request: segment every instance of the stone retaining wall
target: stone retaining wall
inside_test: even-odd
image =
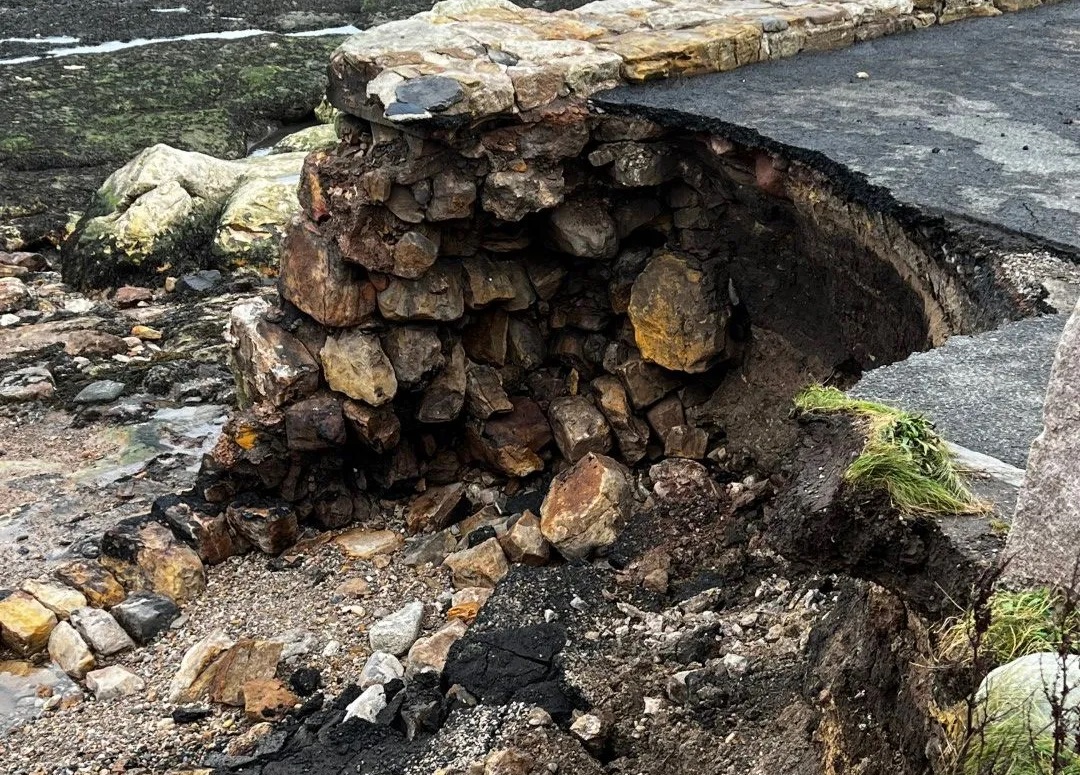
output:
[[[711,7],[605,0],[555,15],[517,8],[504,0],[451,0],[411,19],[384,25],[350,39],[332,57],[330,97],[341,111],[338,148],[308,156],[298,190],[303,213],[287,236],[280,270],[281,307],[247,305],[235,310],[230,330],[238,383],[248,408],[234,417],[203,471],[200,496],[223,505],[242,492],[261,490],[330,528],[367,516],[370,492],[411,492],[432,486],[521,489],[521,480],[558,471],[591,453],[611,455],[628,465],[665,456],[722,459],[735,446],[757,463],[769,463],[768,439],[779,435],[790,390],[809,381],[896,360],[973,326],[994,274],[985,267],[942,262],[936,237],[907,228],[892,215],[849,200],[833,182],[802,164],[713,135],[590,111],[587,95],[619,81],[723,69],[800,50],[829,48],[887,31],[967,15],[998,13],[990,4],[917,11],[908,3],[806,4],[723,3]],[[777,386],[763,405],[743,402],[749,362]],[[454,505],[429,504],[410,520],[412,530],[439,529]],[[753,340],[773,342],[774,359],[754,358]]]

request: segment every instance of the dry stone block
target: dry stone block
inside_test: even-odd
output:
[[[574,201],[563,203],[551,213],[549,224],[549,233],[552,241],[558,249],[573,256],[600,259],[611,259],[617,254],[619,244],[615,223],[603,203],[592,200]]]
[[[514,521],[499,539],[503,549],[511,562],[534,566],[545,565],[550,557],[550,547],[540,528],[540,521],[531,511],[525,511],[518,519]]]
[[[726,329],[729,317],[729,311],[712,286],[707,273],[692,259],[665,252],[651,259],[633,285],[628,313],[634,329],[635,341],[644,358],[668,369],[690,373],[704,372],[728,356]]]
[[[373,651],[383,651],[397,657],[406,653],[418,637],[425,613],[424,603],[418,601],[414,601],[374,623],[369,630],[369,642]]]
[[[87,673],[86,678],[87,688],[94,693],[97,700],[105,701],[142,691],[145,687],[145,682],[136,674],[121,666],[114,665]]]
[[[110,656],[129,649],[136,645],[116,620],[107,612],[100,609],[82,608],[71,613],[70,621],[77,631],[96,653],[103,656]]]
[[[604,376],[596,379],[592,383],[599,405],[614,433],[622,459],[631,464],[636,463],[644,457],[649,437],[649,429],[646,423],[632,413],[626,391],[618,379],[612,376]]]
[[[325,326],[336,327],[350,327],[366,322],[372,317],[377,307],[376,291],[363,270],[348,264],[343,260],[337,247],[323,240],[314,224],[302,220],[291,228],[284,243],[280,267],[279,285],[281,296]]]
[[[207,686],[208,696],[212,701],[235,706],[244,706],[244,686],[250,681],[274,678],[284,645],[278,642],[245,639],[239,641],[220,656],[208,669],[211,674]]]
[[[56,615],[42,604],[31,594],[18,590],[0,601],[0,640],[13,651],[22,656],[29,656],[45,649],[48,644],[51,633],[57,625]]]
[[[344,416],[349,426],[363,442],[376,452],[386,452],[398,446],[401,436],[401,423],[389,404],[376,408],[359,402],[348,400],[343,405]]]
[[[217,507],[193,497],[173,495],[166,495],[156,499],[152,511],[153,517],[169,525],[176,535],[193,547],[204,564],[215,565],[234,555],[248,551],[251,547],[229,528],[224,512]]]
[[[444,366],[445,360],[442,351],[442,344],[436,328],[420,326],[392,326],[381,338],[383,349],[392,364],[397,381],[400,385],[411,386],[418,384],[428,375]]]
[[[605,453],[611,448],[612,441],[610,429],[603,415],[588,398],[581,396],[567,396],[552,400],[548,412],[556,443],[564,457],[571,462],[576,462],[590,452]]]
[[[242,402],[249,404],[265,400],[279,406],[314,392],[318,388],[319,374],[318,365],[299,340],[264,318],[270,307],[264,299],[254,299],[237,305],[231,312],[227,338],[231,348],[230,357]]]
[[[198,680],[220,656],[234,645],[234,641],[230,640],[221,630],[216,630],[205,638],[196,643],[187,650],[182,658],[180,667],[170,683],[168,699],[172,703],[184,703],[197,701],[205,689],[207,681]]]
[[[325,377],[331,389],[341,392],[352,398],[376,407],[391,401],[397,392],[397,380],[393,366],[381,347],[378,337],[358,330],[349,330],[327,338],[320,355]]]
[[[424,392],[417,414],[417,419],[424,423],[443,423],[456,419],[464,408],[467,385],[466,358],[464,350],[460,344],[454,344],[449,361],[443,369],[432,381]]]
[[[445,527],[464,495],[464,485],[459,483],[443,486],[431,487],[413,499],[408,508],[405,518],[407,530],[412,533],[439,531]]]
[[[303,399],[287,407],[284,413],[287,444],[290,450],[303,451],[315,451],[336,448],[346,443],[347,437],[341,401],[337,396],[324,393]]]
[[[378,293],[378,308],[385,319],[393,321],[438,321],[447,322],[459,319],[464,313],[464,295],[462,285],[460,267],[452,264],[441,263],[434,266],[420,278],[413,280],[390,278],[386,288]]]
[[[378,555],[393,554],[403,545],[403,539],[401,535],[391,530],[370,530],[362,528],[357,528],[338,535],[333,541],[350,557],[362,560],[369,560]]]
[[[229,523],[238,534],[266,554],[277,555],[295,543],[298,535],[298,526],[296,513],[289,505],[283,502],[263,500],[253,496],[239,499],[227,508],[226,517]]]
[[[593,552],[607,547],[614,543],[628,512],[632,491],[631,478],[628,470],[621,464],[607,456],[589,453],[571,468],[555,477],[541,507],[541,530],[545,538],[567,559],[576,560],[586,559]]]
[[[467,629],[466,623],[458,619],[454,619],[445,625],[433,635],[418,639],[409,650],[407,658],[407,669],[410,675],[420,672],[429,671],[441,673],[448,657],[449,651],[453,644],[464,635]]]

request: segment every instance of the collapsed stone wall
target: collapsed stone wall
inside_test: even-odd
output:
[[[287,234],[280,271],[280,306],[254,302],[235,310],[230,329],[237,379],[246,409],[233,418],[203,470],[201,496],[220,504],[250,490],[268,492],[328,528],[366,516],[372,492],[437,489],[407,520],[414,531],[444,527],[466,482],[478,491],[499,483],[512,493],[531,477],[550,475],[593,452],[631,465],[665,456],[718,459],[739,443],[756,463],[767,457],[752,440],[733,438],[730,422],[749,370],[784,372],[788,386],[893,361],[971,328],[987,305],[966,266],[938,261],[939,245],[887,211],[852,200],[837,183],[803,163],[712,134],[593,111],[573,67],[516,65],[445,22],[428,49],[385,27],[343,45],[331,63],[331,99],[341,111],[338,148],[309,155],[298,188],[303,213]],[[473,74],[431,70],[444,55]],[[754,358],[762,342],[778,342],[776,360]],[[501,3],[459,6],[497,12]]]

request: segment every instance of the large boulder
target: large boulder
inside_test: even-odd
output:
[[[82,287],[102,287],[158,278],[162,272],[178,273],[221,263],[227,265],[249,261],[255,253],[272,259],[278,257],[276,246],[280,232],[298,209],[294,195],[272,200],[271,194],[296,183],[304,153],[280,154],[232,162],[159,144],[146,149],[107,178],[65,248],[64,275],[67,281]],[[214,248],[219,260],[213,260],[211,246],[218,220],[230,199],[246,183],[258,180],[282,184],[274,190],[263,186],[247,188],[235,201],[229,224],[255,223],[265,236],[265,247],[254,247],[261,237],[257,234],[239,243],[227,226]],[[276,223],[268,225],[272,213]]]
[[[1025,481],[1018,500],[1016,514],[1008,538],[1006,552],[1009,559],[1005,574],[1018,580],[1080,589],[1080,496],[1080,468],[1076,462],[1080,455],[1080,302],[1065,327],[1058,346],[1044,404],[1044,429],[1031,446]]]
[[[630,474],[626,467],[609,457],[590,452],[569,469],[555,477],[541,507],[541,533],[566,559],[583,560],[595,551],[603,549],[614,543],[625,520],[632,495]]]
[[[965,771],[994,774],[1043,771],[1044,758],[1052,751],[1055,728],[1055,706],[1061,707],[1060,723],[1064,725],[1065,741],[1073,741],[1080,732],[1079,716],[1080,696],[1073,690],[1080,682],[1080,657],[1069,655],[1064,659],[1055,652],[1042,652],[1023,656],[993,670],[983,679],[975,695],[975,722],[979,730],[969,752]]]
[[[635,340],[643,358],[671,370],[692,373],[702,373],[732,354],[728,351],[727,328],[730,312],[714,285],[714,278],[693,259],[664,251],[653,257],[635,281],[632,287],[628,312],[634,331]]]

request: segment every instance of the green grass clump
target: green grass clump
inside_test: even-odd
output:
[[[1080,612],[1075,612],[1066,617],[1063,625],[1060,614],[1062,599],[1059,595],[1045,588],[1031,590],[1013,591],[1001,590],[993,594],[988,601],[988,625],[979,640],[979,648],[997,664],[1005,664],[1026,655],[1041,652],[1057,652],[1063,636],[1063,630],[1073,634],[1080,633]],[[965,663],[971,661],[975,630],[975,612],[969,611],[962,615],[945,621],[937,650],[941,658],[947,661]]]
[[[1067,741],[1059,755],[1055,766],[1052,730],[1030,730],[1023,713],[1019,712],[998,720],[991,720],[984,729],[969,741],[963,765],[963,775],[1080,775],[1080,757],[1071,748],[1072,740]]]
[[[835,388],[817,385],[806,388],[795,399],[796,408],[803,412],[848,413],[860,418],[867,426],[867,441],[863,450],[846,472],[846,479],[854,485],[883,489],[889,494],[893,504],[904,512],[920,514],[961,514],[984,512],[988,507],[972,495],[956,468],[954,456],[926,418],[878,403],[852,398]]]

